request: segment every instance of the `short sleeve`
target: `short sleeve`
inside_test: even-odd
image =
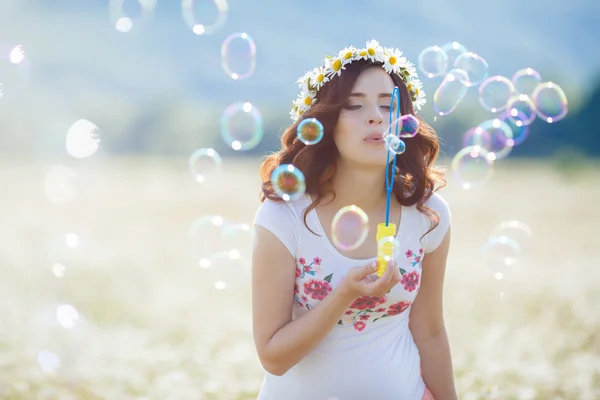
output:
[[[449,206],[445,199],[435,192],[427,201],[425,205],[436,212],[439,216],[439,225],[437,226],[423,238],[424,242],[424,247],[425,253],[430,253],[437,249],[441,243],[449,229],[451,222],[451,214]],[[428,231],[430,227],[426,227]]]
[[[291,203],[281,201],[277,201],[266,199],[261,205],[257,211],[253,222],[254,226],[261,226],[268,230],[276,236],[288,250],[293,257],[296,258],[299,240],[298,235],[298,217]]]

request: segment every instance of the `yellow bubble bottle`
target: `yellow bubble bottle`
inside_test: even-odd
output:
[[[392,258],[394,250],[394,245],[393,241],[388,241],[384,242],[380,249],[380,244],[381,240],[387,237],[391,237],[395,238],[396,234],[396,225],[391,223],[387,224],[383,223],[379,223],[377,227],[376,237],[378,250],[377,258],[378,266],[377,272],[377,276],[380,277],[384,274],[388,260]]]

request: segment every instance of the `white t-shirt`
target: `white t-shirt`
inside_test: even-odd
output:
[[[382,299],[367,297],[356,299],[327,337],[308,355],[282,376],[266,374],[257,400],[385,400],[389,399],[420,400],[426,388],[420,374],[420,357],[408,325],[410,306],[419,292],[422,256],[436,249],[448,231],[451,215],[446,201],[436,192],[425,204],[439,214],[441,223],[420,242],[420,238],[430,227],[429,219],[414,206],[403,208],[397,235],[401,249],[395,252],[397,265],[401,270],[403,279]],[[348,269],[366,264],[377,259],[352,259],[340,254],[327,237],[314,209],[307,216],[308,226],[320,236],[313,235],[304,225],[303,212],[311,202],[310,196],[306,195],[292,202],[266,200],[257,211],[254,222],[272,232],[286,247],[296,260],[295,302],[293,308],[293,319],[297,319],[306,313],[339,284]]]

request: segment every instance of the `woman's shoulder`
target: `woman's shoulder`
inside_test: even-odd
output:
[[[275,200],[267,197],[258,208],[255,217],[255,221],[266,218],[271,219],[286,219],[290,222],[295,221],[300,218],[305,207],[304,203],[306,199],[302,198],[288,201],[280,200]]]
[[[435,192],[424,202],[425,206],[433,210],[440,215],[441,219],[445,217],[449,218],[451,215],[450,207],[446,199],[441,195],[437,192]]]

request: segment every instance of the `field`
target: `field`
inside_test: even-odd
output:
[[[256,163],[234,163],[225,159],[223,175],[199,185],[189,177],[186,160],[94,158],[90,161],[67,160],[63,163],[78,175],[56,187],[57,169],[44,181],[53,162],[3,163],[0,174],[3,189],[0,213],[0,398],[34,400],[108,399],[121,400],[254,399],[263,373],[253,348],[248,275],[251,237],[244,224],[251,224],[258,202]],[[453,242],[447,272],[445,309],[460,399],[600,399],[600,236],[598,229],[600,210],[595,203],[600,196],[600,167],[562,173],[549,164],[516,163],[499,166],[487,188],[467,191],[452,182],[441,192],[451,205],[453,216]],[[496,225],[515,219],[528,225],[533,233],[513,266],[504,271],[503,280],[495,280],[481,249]],[[226,223],[221,227],[193,222],[206,215],[221,215]],[[76,192],[72,201],[63,202]]]

